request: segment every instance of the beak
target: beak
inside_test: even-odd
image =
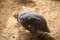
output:
[[[16,18],[16,15],[13,15],[14,18]]]

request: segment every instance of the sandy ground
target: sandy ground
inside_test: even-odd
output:
[[[59,11],[60,7],[60,0],[32,0],[34,1],[29,0],[25,1],[27,0],[24,1],[20,0],[0,0],[0,40],[39,40],[37,39],[35,39],[34,36],[31,35],[28,30],[24,29],[21,24],[20,25],[14,17],[13,18],[14,13],[17,13],[22,12],[20,11],[27,8],[36,12],[40,14],[45,17],[45,18],[47,21],[48,26],[50,30],[49,36],[50,35],[53,37],[48,36],[50,37],[48,37],[46,36],[47,40],[54,40],[50,38],[54,37],[56,40],[60,40],[60,9]],[[46,35],[48,35],[48,33],[46,34],[42,33],[44,34],[43,36],[43,38],[45,34]],[[33,37],[33,39],[29,38],[32,37]],[[42,39],[38,39],[40,40],[42,40]],[[36,36],[36,35],[35,34],[35,36]],[[41,36],[41,35],[40,34],[40,36]],[[28,36],[29,36],[30,37],[28,37]],[[48,39],[49,38],[51,39]]]

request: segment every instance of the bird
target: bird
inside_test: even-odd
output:
[[[50,33],[50,31],[47,25],[46,19],[41,15],[35,12],[30,10],[31,9],[26,9],[22,10],[20,13],[16,13],[13,15],[22,26],[26,29],[32,33],[37,33],[39,31],[46,32]]]

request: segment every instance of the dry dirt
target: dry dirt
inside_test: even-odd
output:
[[[60,40],[60,9],[59,11],[60,7],[60,0],[32,0],[34,1],[30,0],[0,0],[0,40],[53,40],[54,37],[55,39],[56,40]],[[45,18],[47,21],[48,26],[50,30],[50,33],[43,33],[38,35],[40,36],[36,37],[35,36],[37,35],[31,35],[33,34],[29,33],[29,31],[23,28],[21,24],[20,25],[14,17],[13,18],[14,13],[18,13],[22,11],[20,10],[26,9],[27,9],[27,8],[36,12],[40,14],[45,17]]]

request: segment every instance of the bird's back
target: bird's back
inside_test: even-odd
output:
[[[23,26],[30,31],[33,31],[31,32],[39,30],[45,32],[50,32],[48,26],[47,28],[47,23],[44,17],[36,13],[26,9],[27,10],[23,10],[20,14],[19,12],[18,19],[18,21],[23,24],[21,25],[25,25]],[[29,28],[28,25],[32,26]],[[33,23],[34,21],[34,25]]]

